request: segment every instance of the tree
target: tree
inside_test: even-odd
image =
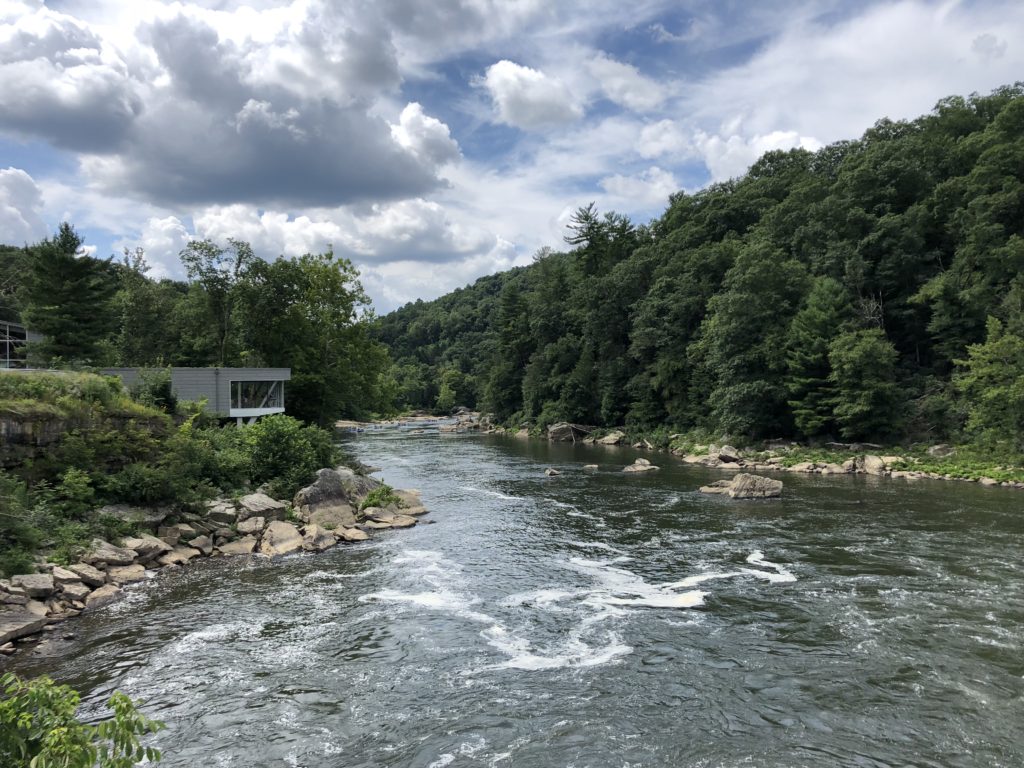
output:
[[[853,311],[849,294],[837,280],[829,277],[816,278],[803,307],[793,319],[788,332],[786,386],[795,424],[806,437],[828,433],[833,424],[833,408],[835,404],[835,389],[830,377],[829,348],[832,341],[847,329],[852,317]]]
[[[215,330],[217,355],[216,365],[228,365],[231,359],[229,345],[234,330],[233,323],[236,285],[257,262],[257,258],[248,243],[230,238],[226,249],[208,240],[192,241],[182,250],[180,255],[190,280],[196,281],[203,288],[210,319]]]
[[[35,353],[48,362],[58,361],[99,364],[104,342],[116,322],[110,303],[118,285],[108,263],[83,254],[81,239],[69,223],[61,224],[55,237],[46,239],[29,249],[29,271],[26,294],[25,322],[32,329],[44,335],[45,340],[36,347]]]
[[[843,437],[849,439],[889,437],[899,433],[901,397],[896,383],[895,366],[898,355],[895,348],[880,329],[869,329],[848,332],[837,337],[829,347],[830,382],[835,388],[834,416]]]
[[[968,412],[967,431],[972,437],[989,447],[1008,445],[1015,453],[1024,453],[1024,337],[1006,331],[998,319],[989,317],[985,343],[972,345],[967,348],[967,358],[957,361],[958,371],[954,380]]]
[[[95,725],[82,723],[74,717],[80,700],[79,694],[68,686],[58,685],[46,676],[25,681],[8,672],[0,678],[0,763],[6,768],[130,768],[144,760],[151,763],[160,761],[160,750],[140,744],[139,737],[162,730],[163,724],[142,715],[130,699],[118,691],[107,703],[114,717]]]

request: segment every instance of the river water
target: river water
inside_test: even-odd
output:
[[[432,523],[378,535],[372,542],[274,562],[208,561],[132,588],[127,599],[64,626],[49,642],[13,662],[21,674],[47,673],[85,692],[85,716],[94,716],[114,688],[124,690],[169,727],[155,738],[167,766],[423,767],[832,766],[1022,766],[1024,757],[1024,493],[958,483],[786,475],[782,501],[738,502],[694,493],[700,484],[723,475],[656,455],[662,471],[633,476],[618,471],[638,454],[632,451],[483,437],[384,432],[355,438],[348,448],[396,487],[421,489]],[[558,478],[543,475],[549,465],[564,471]]]

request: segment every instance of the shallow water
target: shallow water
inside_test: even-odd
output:
[[[421,489],[433,524],[379,535],[370,543],[275,562],[209,561],[131,589],[128,599],[61,627],[77,634],[70,642],[56,638],[12,664],[25,675],[46,672],[84,691],[88,716],[117,688],[144,701],[144,711],[169,725],[155,740],[165,753],[162,766],[615,766],[1021,766],[1024,759],[1024,493],[957,483],[785,475],[785,498],[774,502],[738,502],[694,493],[700,484],[723,475],[658,455],[661,472],[631,476],[618,472],[636,452],[468,436],[382,432],[355,438],[349,448],[394,486]],[[580,470],[590,461],[602,465],[597,475]],[[564,470],[559,477],[544,477],[547,465]]]

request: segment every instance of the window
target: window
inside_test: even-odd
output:
[[[284,407],[283,400],[283,381],[231,381],[231,409],[280,409]]]

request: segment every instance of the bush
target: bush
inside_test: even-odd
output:
[[[394,492],[393,488],[385,484],[382,484],[371,491],[360,505],[361,510],[366,509],[371,507],[384,508],[392,505],[401,507],[404,503],[400,497]]]
[[[26,682],[10,673],[0,676],[0,764],[7,768],[128,768],[144,760],[157,763],[161,757],[159,750],[141,745],[138,737],[161,730],[164,725],[139,713],[134,703],[122,693],[116,691],[107,704],[114,714],[112,718],[95,725],[82,723],[74,717],[81,697],[69,686],[59,685],[44,676]]]
[[[277,414],[263,418],[245,429],[246,441],[250,449],[250,469],[252,481],[257,484],[266,484],[272,495],[287,498],[293,495],[301,487],[311,482],[317,469],[335,465],[337,454],[328,432],[316,426],[305,426],[297,420],[284,414]]]

